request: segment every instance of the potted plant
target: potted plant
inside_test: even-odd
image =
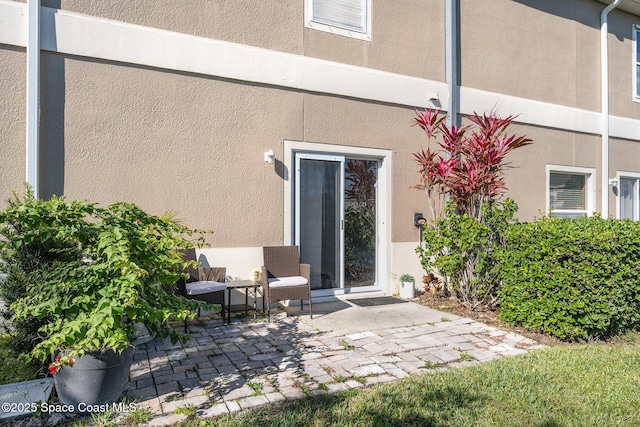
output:
[[[14,322],[29,316],[47,320],[39,330],[40,339],[30,352],[31,356],[42,361],[50,360],[49,371],[54,377],[59,399],[64,404],[100,404],[117,400],[123,392],[133,354],[130,344],[135,335],[136,323],[142,323],[152,335],[171,338],[174,343],[187,338],[169,326],[168,321],[171,317],[181,320],[191,315],[200,303],[167,293],[163,285],[175,283],[183,274],[183,268],[196,262],[183,260],[179,251],[203,241],[203,231],[190,229],[175,222],[170,214],[159,217],[147,214],[134,204],[117,203],[104,207],[85,201],[66,202],[63,198],[54,197],[47,201],[36,199],[28,189],[24,201],[15,196],[7,209],[0,211],[0,225],[3,229],[0,245],[0,258],[5,262],[20,248],[35,242],[55,241],[53,256],[45,269],[36,268],[27,276],[25,294],[10,305]]]
[[[414,298],[414,292],[415,280],[413,275],[407,274],[402,274],[399,279],[401,284],[400,291],[400,297],[409,299]]]

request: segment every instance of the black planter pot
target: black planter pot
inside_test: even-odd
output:
[[[72,367],[64,366],[53,376],[56,390],[60,403],[67,405],[72,405],[82,411],[82,407],[90,405],[100,405],[115,402],[120,399],[123,394],[125,385],[128,379],[130,369],[133,359],[134,347],[129,347],[120,354],[111,350],[90,352],[77,359]]]

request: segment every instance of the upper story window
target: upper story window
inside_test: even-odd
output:
[[[305,0],[305,27],[363,40],[371,40],[371,0]]]
[[[634,33],[633,37],[634,43],[634,65],[633,74],[634,89],[633,96],[636,101],[640,101],[640,25],[636,25],[634,28]]]
[[[595,173],[593,169],[549,165],[547,168],[547,210],[550,216],[568,218],[575,218],[583,216],[592,216],[594,209],[594,193],[595,191],[594,180]]]

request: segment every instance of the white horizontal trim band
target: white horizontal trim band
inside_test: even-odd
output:
[[[42,49],[62,53],[219,77],[264,84],[416,107],[425,107],[429,105],[429,98],[437,98],[439,93],[446,94],[446,84],[428,80],[270,50],[146,27],[49,8],[42,7]],[[0,43],[26,46],[26,5],[6,0],[0,0]]]
[[[146,27],[44,7],[42,7],[42,49],[61,53],[187,72],[315,92],[415,107],[430,107],[429,98],[438,98],[441,105],[448,105],[448,90],[445,83],[270,50]],[[462,114],[494,110],[504,115],[519,115],[517,122],[600,135],[600,113],[581,109],[462,87],[460,93]],[[27,4],[6,0],[0,0],[0,43],[26,47]],[[640,140],[640,120],[611,116],[610,136]]]
[[[461,86],[461,104],[460,108],[462,114],[472,114],[476,112],[494,111],[501,115],[518,115],[517,122],[592,134],[600,135],[601,129],[601,113],[582,109],[495,93]],[[640,121],[628,118],[610,116],[610,136],[628,139],[640,140]]]

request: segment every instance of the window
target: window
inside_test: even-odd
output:
[[[635,100],[640,102],[640,37],[640,25],[636,25],[634,28],[633,34],[634,46],[633,75],[632,77],[634,89],[633,94]]]
[[[371,23],[371,0],[305,0],[305,26],[309,28],[364,40],[371,40],[371,35],[370,31]]]
[[[594,182],[595,171],[593,169],[559,166],[547,166],[547,210],[550,216],[566,218],[575,218],[583,216],[591,216],[594,210],[594,193],[595,189]]]
[[[631,219],[636,221],[640,220],[640,174],[621,172],[617,173],[617,187],[618,205],[617,207],[619,219]]]

